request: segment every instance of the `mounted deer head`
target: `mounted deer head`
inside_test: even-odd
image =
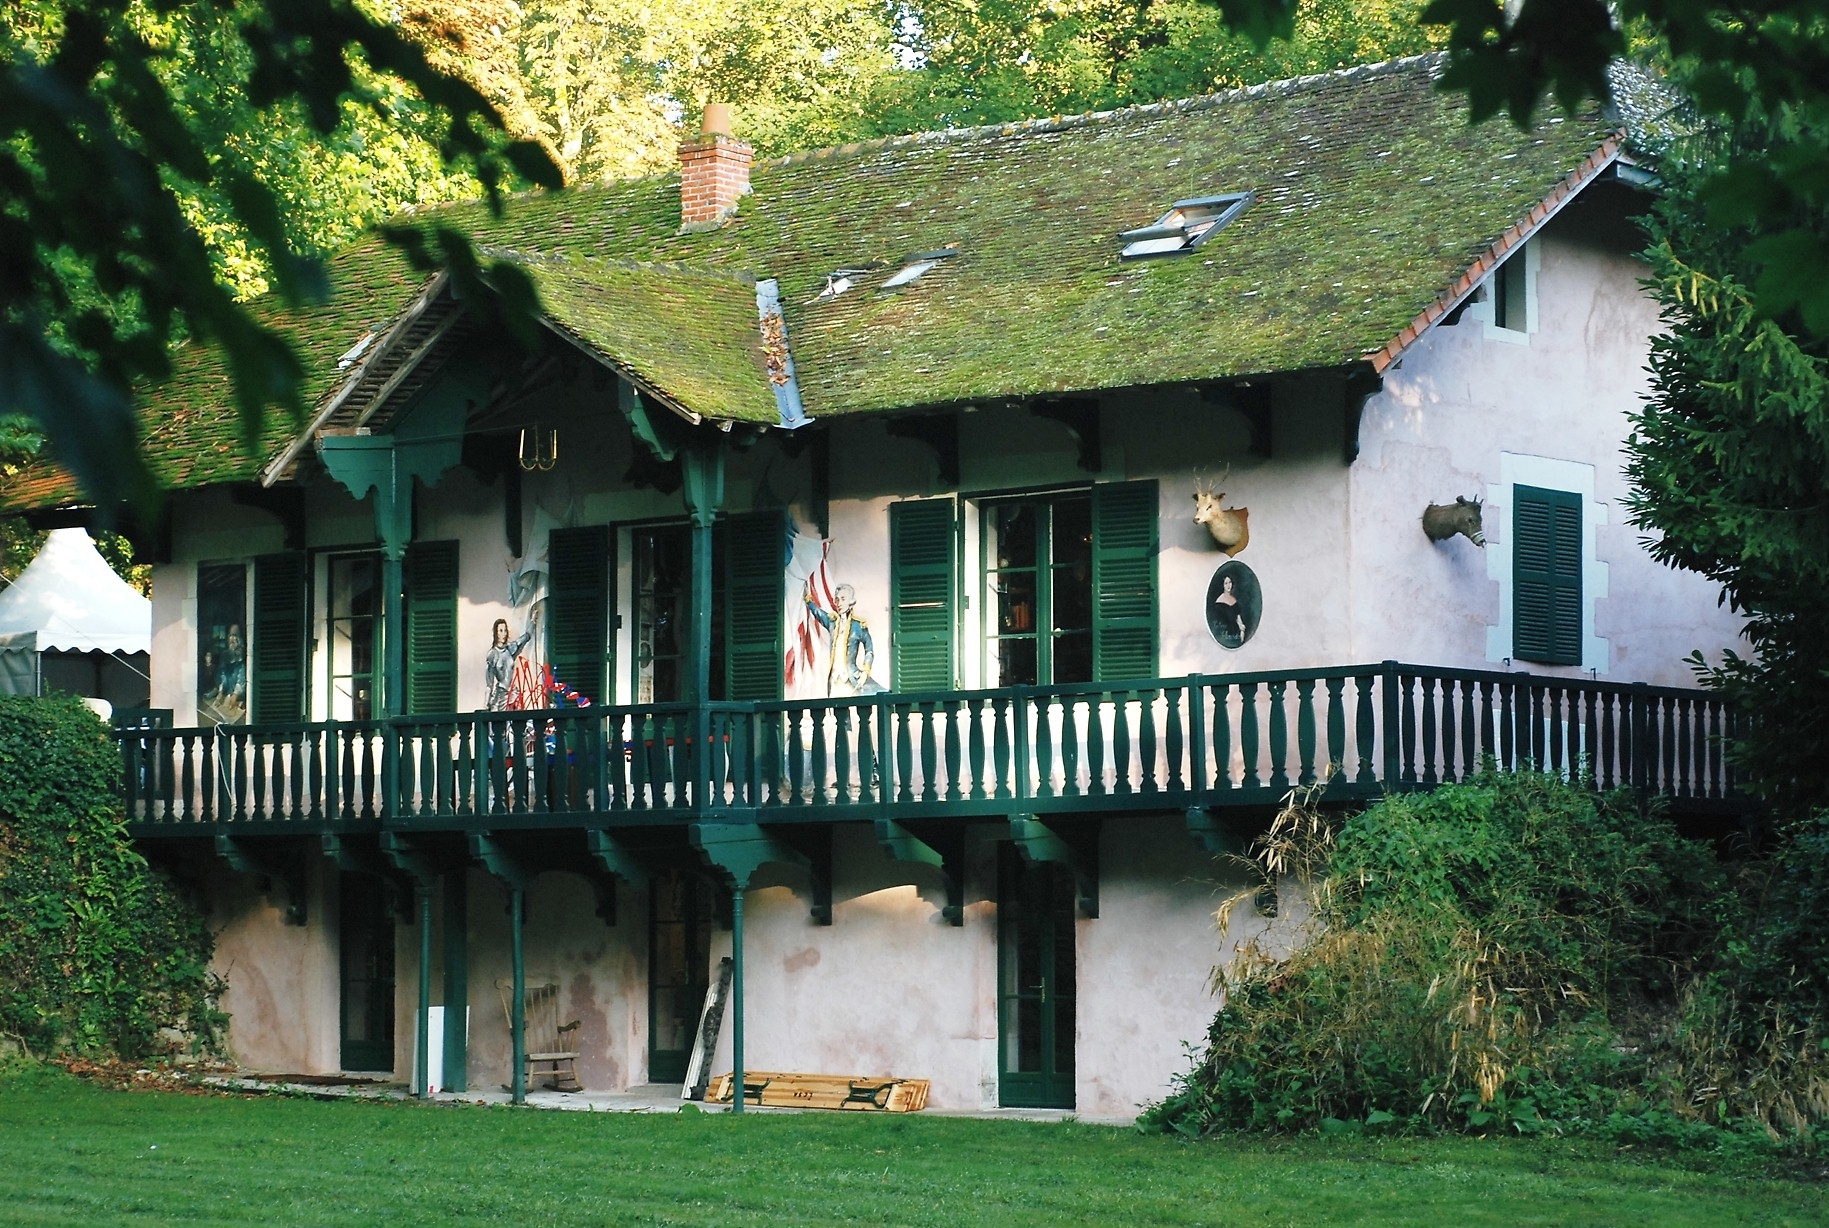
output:
[[[1196,474],[1196,487],[1193,497],[1196,503],[1194,523],[1205,525],[1216,543],[1228,557],[1234,556],[1245,548],[1249,541],[1248,522],[1248,508],[1222,508],[1225,491],[1215,489],[1229,478],[1230,465],[1216,481],[1205,481]]]
[[[1457,496],[1454,505],[1428,505],[1422,515],[1422,527],[1431,541],[1440,542],[1459,534],[1465,536],[1477,546],[1485,547],[1482,521],[1483,505],[1479,497],[1472,500]]]

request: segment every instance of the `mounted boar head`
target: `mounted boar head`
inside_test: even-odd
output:
[[[1216,543],[1228,557],[1234,556],[1248,545],[1248,508],[1222,508],[1224,493],[1214,488],[1228,479],[1230,466],[1216,482],[1204,482],[1197,477],[1194,497],[1196,504],[1194,523],[1205,525]]]
[[[1457,496],[1454,505],[1428,505],[1422,516],[1422,526],[1430,540],[1439,542],[1458,534],[1465,536],[1477,546],[1485,547],[1482,522],[1483,506],[1479,497],[1472,500]]]

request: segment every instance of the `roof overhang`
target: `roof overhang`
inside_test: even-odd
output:
[[[1465,302],[1499,264],[1543,227],[1585,188],[1621,159],[1625,133],[1620,130],[1608,138],[1521,219],[1499,236],[1442,295],[1382,348],[1365,355],[1373,373],[1380,375],[1404,354],[1430,328]]]

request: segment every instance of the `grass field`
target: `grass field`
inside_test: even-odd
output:
[[[882,1224],[969,1228],[980,1225],[1350,1225],[1811,1226],[1829,1224],[1829,1187],[1695,1168],[1557,1141],[1231,1139],[1194,1143],[1093,1126],[858,1114],[630,1115],[109,1091],[49,1070],[0,1075],[0,1225],[235,1225],[394,1228],[416,1225],[777,1225]]]

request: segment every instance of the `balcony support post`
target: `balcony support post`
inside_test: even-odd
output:
[[[403,878],[411,883],[411,896],[417,896],[419,935],[418,1003],[415,1048],[414,1089],[418,1098],[425,1099],[430,1096],[429,1063],[431,929],[433,895],[438,876],[436,869],[424,853],[411,847],[396,833],[382,832],[375,857],[392,870],[378,875],[400,890]],[[323,836],[324,849],[345,869],[359,868],[350,840],[333,834]]]
[[[724,871],[732,885],[732,911],[733,971],[732,992],[733,1112],[742,1112],[745,1102],[743,952],[743,909],[746,892],[760,866],[772,862],[811,868],[807,856],[754,824],[694,823],[687,828],[690,841],[712,865]]]
[[[511,1015],[512,1061],[511,1100],[516,1106],[526,1103],[526,1057],[524,925],[527,887],[535,871],[512,853],[491,833],[477,832],[469,836],[470,852],[508,889],[510,897],[512,982]]]
[[[686,700],[695,706],[692,718],[692,802],[702,813],[709,797],[712,757],[710,753],[710,714],[705,706],[711,699],[710,676],[713,574],[713,528],[725,501],[725,456],[719,439],[681,449],[682,495],[688,513],[691,535],[691,559],[688,646],[689,674]]]

